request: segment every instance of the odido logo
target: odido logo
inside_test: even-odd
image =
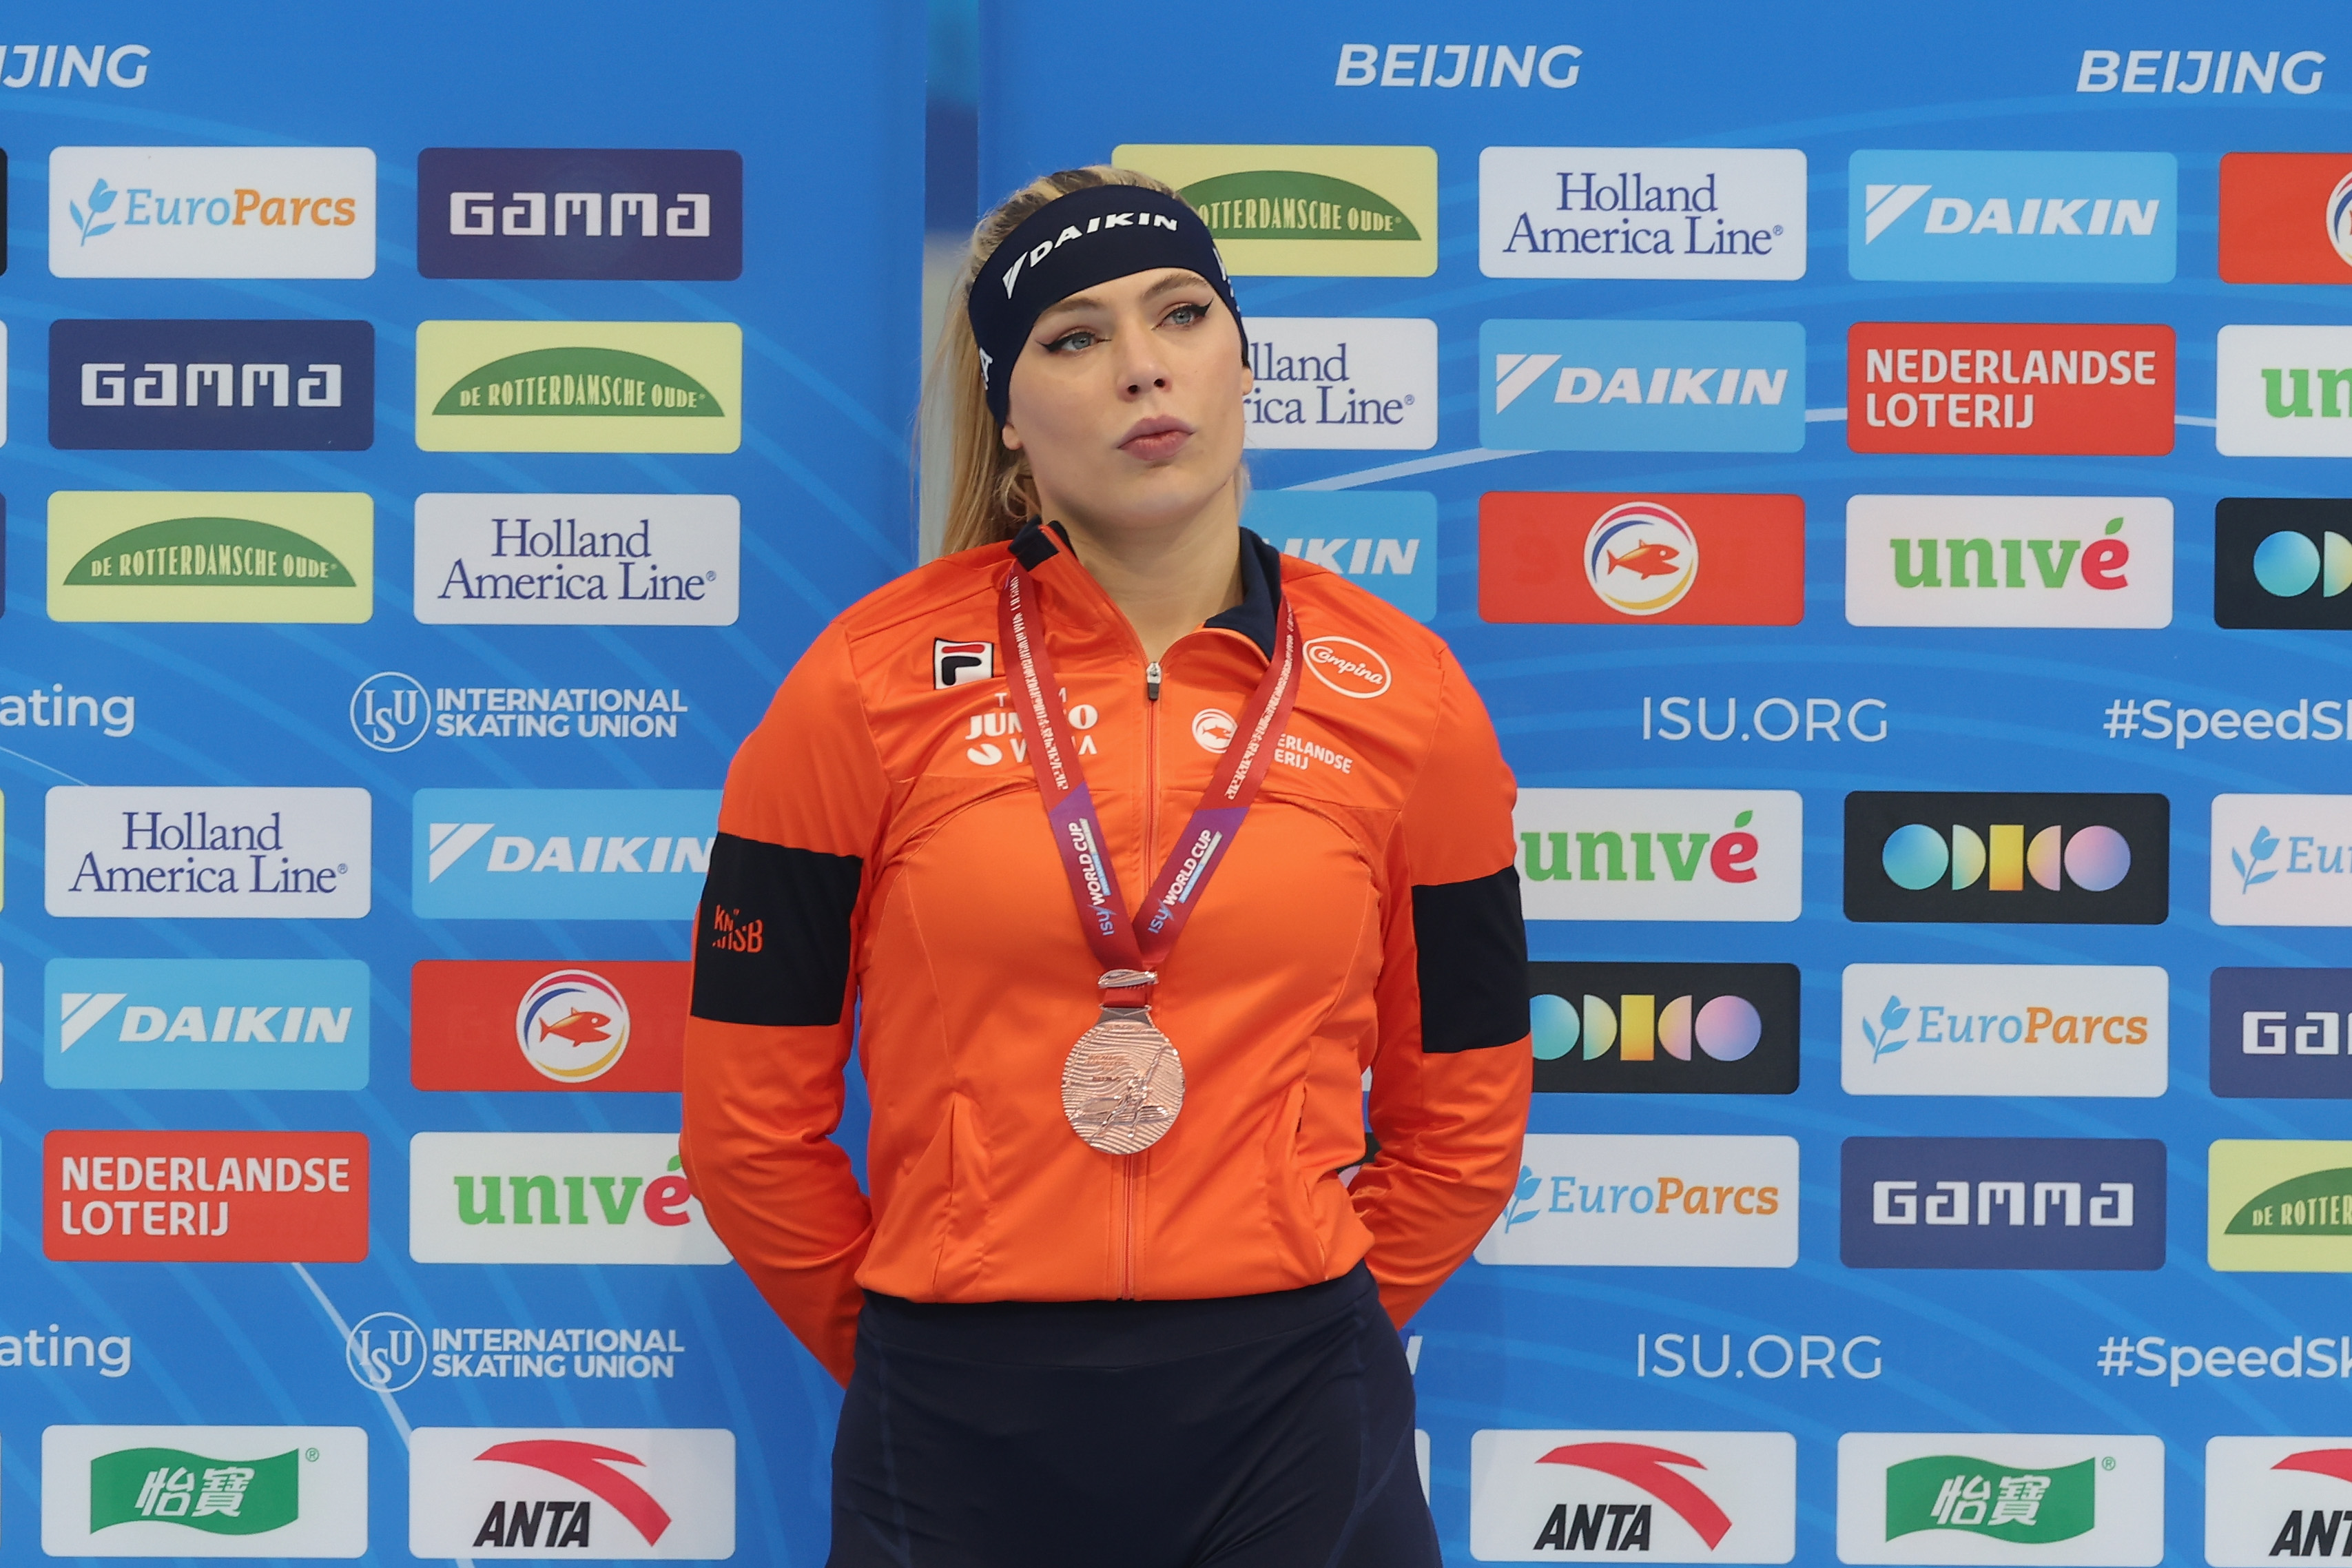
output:
[[[1545,1431],[1486,1429],[1473,1434],[1471,1551],[1478,1561],[1556,1561],[1560,1553],[1625,1554],[1654,1563],[1786,1563],[1794,1556],[1796,1445],[1792,1435],[1780,1432],[1664,1431]]]
[[[2352,629],[2352,500],[2324,499],[2227,498],[2216,504],[2214,549],[2214,614],[2216,625],[2228,629]]]
[[[1386,658],[1370,646],[1349,637],[1329,635],[1307,640],[1303,649],[1308,671],[1326,687],[1342,696],[1359,700],[1375,699],[1391,689],[1393,677]]]
[[[1767,963],[1539,963],[1529,964],[1535,1089],[1542,1092],[1790,1093],[1797,1088],[1800,974],[1796,965]]]
[[[1846,800],[1844,909],[1853,921],[2058,923],[2162,923],[2168,902],[2168,802],[2160,795],[1854,792]]]

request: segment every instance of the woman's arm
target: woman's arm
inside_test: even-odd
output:
[[[848,1381],[860,1296],[854,1279],[871,1238],[871,1211],[833,1133],[840,1120],[855,1021],[853,966],[866,866],[887,802],[887,784],[862,709],[845,641],[836,628],[823,635],[794,668],[730,767],[695,936],[693,1003],[687,1030],[681,1154],[708,1220],[788,1328],[841,1382]]]

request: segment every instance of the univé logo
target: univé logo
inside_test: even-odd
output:
[[[44,1553],[59,1556],[353,1558],[367,1552],[367,1441],[362,1428],[320,1426],[115,1426],[51,1425],[42,1433],[41,1532]]]
[[[2231,283],[2352,284],[2352,154],[2231,153],[2221,159],[2219,275]]]
[[[1788,921],[1797,919],[1801,900],[1801,796],[1786,791],[1569,790],[1524,789],[1514,814],[1519,840],[1523,905],[1530,919],[1580,919]]]
[[[729,1256],[704,1218],[681,1166],[675,1135],[652,1133],[427,1133],[415,1134],[410,1144],[410,1253],[418,1262],[724,1264]]]
[[[2158,1437],[2115,1435],[1856,1432],[1843,1436],[1838,1448],[1838,1559],[1852,1563],[2038,1563],[2152,1568],[2164,1558],[2163,1441]]]
[[[1794,965],[1764,963],[1538,963],[1529,965],[1535,1089],[1548,1092],[1789,1093],[1798,1086],[1799,973]]]
[[[2316,325],[2226,325],[2217,337],[2216,449],[2227,456],[2352,456],[2352,327]]]
[[[570,1557],[594,1559],[725,1559],[735,1550],[734,1434],[724,1429],[499,1428],[421,1427],[413,1432],[410,1449],[408,1549],[413,1555],[445,1558]]]
[[[1856,626],[2163,627],[2172,618],[2173,512],[2165,498],[1985,496],[1855,495],[1846,504],[1846,616]]]
[[[1792,1435],[1780,1432],[1548,1431],[1486,1429],[1474,1433],[1472,1449],[1472,1552],[1478,1561],[1557,1562],[1563,1555],[1669,1563],[1785,1563],[1794,1558],[1795,1442]]]
[[[2163,795],[1855,792],[1846,799],[1844,912],[1853,921],[2073,923],[2159,923],[2167,917],[2168,890],[2168,804]]]
[[[418,325],[415,413],[418,446],[425,450],[668,452],[733,452],[741,439],[741,331],[724,322],[562,322],[433,321]]]

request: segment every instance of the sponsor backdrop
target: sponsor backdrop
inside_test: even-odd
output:
[[[922,14],[911,5],[640,8],[595,0],[310,8],[123,3],[20,6],[0,61],[0,316],[15,419],[0,399],[0,1565],[66,1558],[823,1560],[834,1389],[731,1265],[677,1164],[677,1128],[688,939],[727,762],[793,661],[830,616],[915,561],[907,447],[918,354]],[[1425,496],[1378,515],[1300,508],[1286,531],[1434,613],[1440,518]],[[1435,330],[1418,342],[1422,446],[1437,440]]]
[[[1476,1256],[1411,1327],[1429,1486],[1449,1561],[2264,1563],[2352,1552],[2352,32],[2320,4],[1640,6],[1202,4],[1132,21],[1071,0],[1029,0],[986,13],[982,189],[992,199],[1040,170],[1118,157],[1184,188],[1217,230],[1251,329],[1254,523],[1282,550],[1343,573],[1445,635],[1488,700],[1517,774],[1538,1092],[1517,1195]],[[535,800],[488,832],[537,862],[550,834],[602,832],[589,814]],[[468,1173],[572,1169],[553,1160],[496,1164],[455,1144],[430,1156]],[[132,407],[89,421],[92,446],[152,416]],[[160,973],[134,1000],[167,1017],[179,995]],[[646,834],[697,833],[685,800]],[[452,889],[489,885],[469,847]]]

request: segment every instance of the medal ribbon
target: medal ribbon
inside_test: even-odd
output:
[[[1103,988],[1105,1005],[1146,1005],[1157,967],[1168,957],[1234,838],[1263,783],[1297,695],[1304,660],[1294,612],[1286,601],[1275,653],[1209,783],[1147,897],[1139,922],[1129,913],[1081,765],[1067,741],[1071,731],[1046,643],[1041,595],[1027,572],[1015,563],[1006,580],[999,614],[1002,638],[1013,655],[1012,683],[1023,702],[1031,738],[1029,752],[1054,837],[1089,946],[1106,972],[1139,972],[1136,984]]]

